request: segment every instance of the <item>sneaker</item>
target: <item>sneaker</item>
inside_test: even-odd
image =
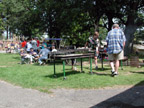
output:
[[[115,71],[112,71],[111,69],[111,73],[114,74]]]
[[[39,65],[43,65],[43,61],[42,63],[39,63]]]
[[[98,66],[96,66],[95,69],[98,70]]]
[[[113,76],[117,76],[118,74],[119,73],[115,72],[111,75]]]

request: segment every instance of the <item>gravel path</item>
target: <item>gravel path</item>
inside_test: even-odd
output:
[[[0,108],[144,108],[144,88],[143,86],[135,87],[121,87],[117,88],[97,89],[77,89],[79,90],[73,89],[56,89],[50,90],[54,93],[49,94],[40,92],[36,90],[31,89],[27,89],[12,85],[6,82],[2,81],[0,81]]]

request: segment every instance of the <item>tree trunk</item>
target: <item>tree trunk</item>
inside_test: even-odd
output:
[[[108,31],[110,31],[112,27],[113,23],[112,19],[114,18],[109,14],[108,16],[107,14],[108,20]]]
[[[101,16],[99,17],[95,20],[94,27],[95,27],[95,31],[98,31],[99,33],[99,23]]]
[[[131,44],[134,38],[134,34],[137,28],[137,26],[135,25],[129,25],[131,24],[127,25],[125,31],[124,31],[126,38],[125,50],[123,51],[125,51],[125,55],[129,55],[131,51],[131,49],[130,42]]]
[[[9,38],[9,34],[8,36],[9,31],[8,30],[8,25],[6,28],[7,35],[6,37],[7,41]]]

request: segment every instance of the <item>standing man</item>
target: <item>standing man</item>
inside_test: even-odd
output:
[[[108,32],[108,34],[106,38],[107,43],[108,47],[108,57],[110,61],[110,65],[112,69],[111,71],[113,76],[116,75],[118,75],[119,61],[119,60],[123,59],[124,55],[124,51],[125,43],[126,39],[124,34],[122,30],[120,29],[118,24],[114,24],[112,27],[112,30]]]
[[[94,56],[95,62],[95,69],[97,70],[98,69],[97,60],[99,53],[98,49],[99,47],[99,41],[98,36],[99,38],[99,33],[96,31],[93,36],[94,37],[89,37],[88,41],[86,42],[85,47],[86,49],[86,46],[90,46],[92,50],[95,50],[94,54],[95,53],[94,55],[96,56]]]
[[[32,38],[31,44],[33,49],[34,49],[34,50],[36,53],[38,48],[37,47],[37,40],[36,42],[35,38]]]

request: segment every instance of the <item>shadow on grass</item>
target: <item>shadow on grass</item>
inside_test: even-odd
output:
[[[52,78],[56,77],[57,78],[65,76],[64,75],[64,73],[62,72],[60,73],[56,73],[56,76],[53,75],[55,74],[49,75],[44,76],[44,77],[48,77]],[[78,74],[81,74],[81,72],[77,71],[69,71],[65,73],[66,75],[66,76]]]
[[[144,74],[144,71],[137,72],[133,71],[129,71],[132,73]]]
[[[19,57],[13,57],[13,59],[17,60],[21,60],[21,58]]]
[[[101,67],[96,70],[94,67],[92,70],[97,71],[105,71],[109,70],[110,72],[110,68],[106,67],[102,69]],[[91,69],[88,67],[82,67],[89,70]]]
[[[92,72],[95,74],[101,76],[113,76],[109,73],[108,75],[108,73],[100,72]]]
[[[92,108],[144,108],[144,102],[143,104],[144,99],[144,95],[143,90],[144,92],[144,86],[140,86],[140,85],[144,85],[144,81],[142,81],[140,82],[133,87],[130,88],[125,90],[125,91],[118,93],[120,94],[114,95],[114,96],[107,99],[103,101],[103,100],[102,98],[102,102],[96,104],[96,105],[89,107]],[[106,95],[108,94],[105,94],[105,97],[110,97]],[[113,90],[112,92],[114,92]]]
[[[54,63],[50,62],[48,63],[43,64],[45,65],[39,65],[39,63],[35,63],[32,65],[39,66],[54,66]],[[62,65],[62,63],[58,62],[60,63],[56,63],[55,66],[60,65]]]

